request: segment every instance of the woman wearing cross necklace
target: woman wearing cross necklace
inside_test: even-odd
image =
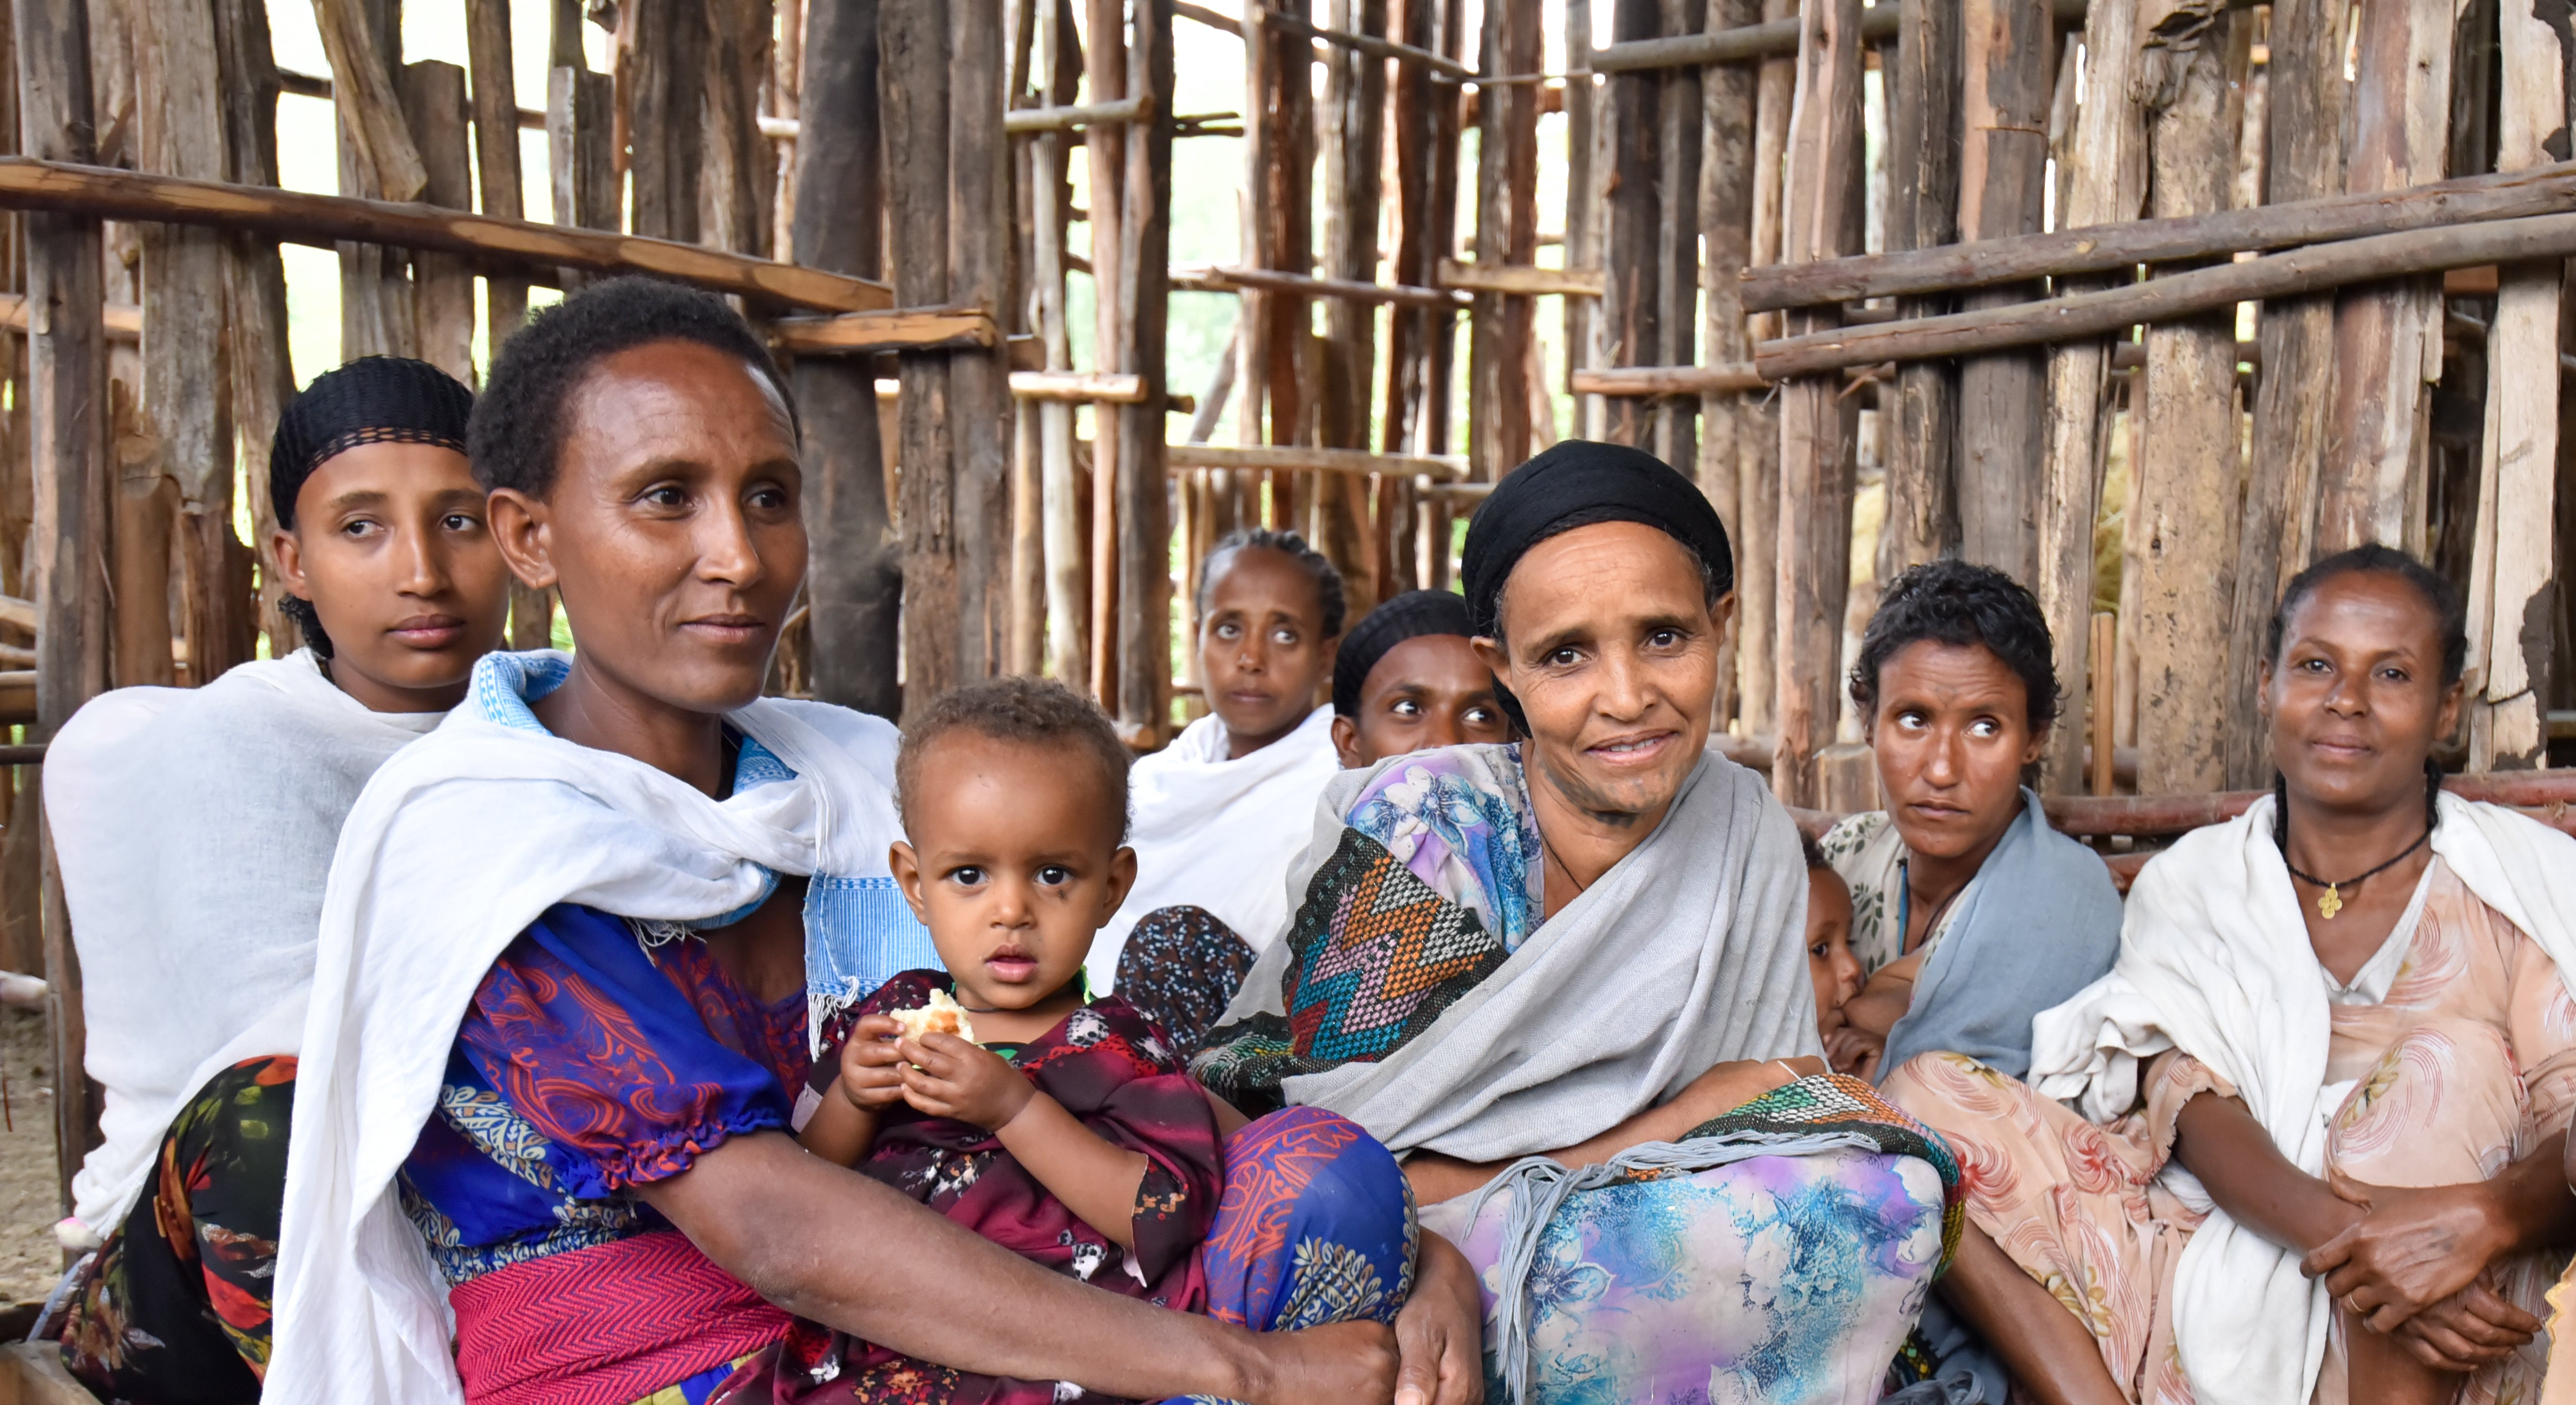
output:
[[[1992,1341],[2027,1394],[2044,1401],[2483,1401],[2536,1394],[2543,1292],[2567,1264],[2576,1211],[2561,1162],[2576,1089],[2576,841],[2509,810],[2441,795],[2430,751],[2459,721],[2466,642],[2459,597],[2449,583],[2404,553],[2372,545],[2324,560],[2292,580],[2270,630],[2261,694],[2279,785],[2239,819],[2194,832],[2148,864],[2133,887],[2114,973],[2035,1022],[2031,1085],[1919,1060],[1890,1081],[1889,1093],[1940,1131],[1969,1166],[1969,1231],[1944,1295]]]

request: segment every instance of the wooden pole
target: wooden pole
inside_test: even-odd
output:
[[[1095,414],[1092,470],[1088,479],[1090,646],[1089,686],[1095,700],[1118,716],[1118,524],[1115,474],[1124,422],[1119,416]],[[1100,125],[1087,130],[1095,361],[1100,369],[1110,369],[1121,340],[1119,316],[1128,271],[1123,262],[1125,151],[1120,128]],[[1085,0],[1085,75],[1092,103],[1119,102],[1129,95],[1124,6],[1116,0]],[[1255,43],[1247,39],[1247,72],[1253,68]],[[1248,108],[1247,132],[1259,119],[1259,108]]]
[[[1173,121],[1167,112],[1124,128],[1125,164],[1120,322],[1123,370],[1144,377],[1146,399],[1119,407],[1113,415],[1120,425],[1114,474],[1118,535],[1118,722],[1130,744],[1161,745],[1170,715],[1170,592],[1168,562],[1170,535],[1164,446],[1168,240],[1170,227]],[[1130,92],[1172,92],[1174,56],[1168,0],[1133,0],[1127,57]]]
[[[1958,237],[1970,241],[2037,233],[2041,230],[2048,153],[2045,135],[2052,92],[2053,46],[2047,0],[1963,0],[1959,11],[1962,145],[1958,207]],[[2024,583],[2037,579],[2044,395],[2040,356],[2015,350],[1964,358],[1959,367],[1955,477],[1962,555],[1996,567]],[[1987,289],[1964,299],[1970,309],[2023,302],[2037,290]]]
[[[1767,395],[1754,404],[1752,422],[1745,427],[1746,451],[1739,462],[1739,500],[1742,522],[1734,544],[1738,554],[1738,735],[1776,735],[1779,697],[1779,561],[1782,450],[1780,400]],[[1785,166],[1797,71],[1794,58],[1766,59],[1757,72],[1750,258],[1756,265],[1780,263],[1784,257]],[[1765,22],[1796,17],[1795,0],[1762,0]],[[1776,336],[1783,319],[1775,315],[1753,319],[1747,334]]]
[[[1890,195],[1886,214],[1886,243],[1890,251],[1949,245],[1957,238],[1960,169],[1959,116],[1960,14],[1949,0],[1903,0],[1893,66],[1882,70],[1888,87]],[[1944,363],[1927,361],[1900,365],[1893,387],[1894,401],[1883,443],[1887,470],[1883,574],[1888,575],[1955,551],[1959,545],[1958,492],[1954,466],[1959,432],[1958,370]],[[1907,300],[1901,311],[1906,316],[1938,315],[1949,310],[1950,298],[1938,295]]]
[[[2417,278],[2343,296],[2336,312],[2335,392],[2328,419],[2329,454],[2321,482],[2317,552],[2325,555],[2372,540],[2425,552],[2425,471],[2431,383],[2439,378],[2443,300],[2436,280]],[[2361,0],[2354,28],[2354,83],[2347,188],[2355,192],[2392,190],[2439,179],[2446,161],[2454,30],[2454,7],[2399,0]]]
[[[109,685],[108,559],[112,485],[107,448],[102,242],[97,223],[63,214],[28,216],[30,451],[35,471],[35,562],[38,740],[49,740],[78,708]],[[17,77],[24,149],[42,158],[83,163],[95,160],[87,5],[81,0],[16,0]],[[60,895],[59,873],[48,843],[44,848],[43,944],[49,993],[58,1174],[65,1213],[69,1210],[69,1179],[96,1138],[96,1089],[84,1074],[85,1037],[79,964]]]
[[[429,179],[422,192],[423,204],[470,211],[473,205],[473,182],[468,133],[470,117],[466,73],[450,63],[427,61],[405,65],[398,81],[406,114]],[[454,254],[423,252],[414,257],[412,320],[416,354],[470,386],[474,381],[473,344],[475,325],[473,270]]]
[[[944,354],[950,381],[948,407],[957,554],[959,629],[956,682],[991,677],[1003,670],[1009,624],[1011,541],[1010,469],[1013,411],[1005,352],[998,348],[962,348]],[[948,262],[948,301],[998,309],[1006,297],[1014,219],[1001,80],[1007,60],[1001,0],[948,0],[950,65]]]
[[[1598,281],[1601,276],[1601,171],[1595,160],[1603,107],[1595,86],[1588,78],[1568,80],[1562,92],[1567,134],[1566,199],[1563,213],[1564,267],[1571,273]],[[1602,346],[1600,302],[1595,298],[1568,298],[1563,301],[1564,342],[1569,372],[1597,367]],[[1582,54],[1590,48],[1594,31],[1593,0],[1564,0],[1564,41],[1567,54]],[[1574,437],[1598,438],[1602,431],[1593,423],[1602,406],[1579,396],[1575,399]]]
[[[1326,277],[1352,281],[1373,281],[1377,270],[1386,100],[1385,60],[1352,51],[1336,50],[1326,67],[1322,131],[1322,265]],[[1333,447],[1368,448],[1374,373],[1376,307],[1337,299],[1324,303],[1318,412],[1319,443]],[[1325,478],[1315,485],[1317,545],[1344,573],[1353,620],[1382,599],[1382,567],[1371,521],[1372,485]],[[1332,0],[1330,18],[1334,28],[1382,37],[1387,25],[1387,0]]]
[[[406,121],[399,96],[400,0],[315,0],[316,17],[333,70],[341,193],[363,199],[411,200],[427,188],[428,174]],[[417,350],[405,253],[372,243],[344,241],[340,244],[342,359],[372,354],[413,355]]]
[[[2047,353],[2047,415],[2038,579],[2032,583],[2055,644],[2065,716],[2081,718],[2089,699],[2106,726],[2114,705],[2111,692],[2093,693],[2095,681],[2111,677],[2109,661],[2089,658],[2095,641],[2112,635],[2090,625],[2094,600],[2095,542],[2114,384],[2108,375],[2112,349],[2088,340],[2052,346]],[[2098,0],[2087,17],[2083,40],[2086,97],[2079,108],[2062,168],[2061,224],[2084,239],[2094,227],[2132,221],[2141,213],[2146,191],[2145,127],[2131,92],[2142,38],[2137,0]],[[2043,788],[2056,793],[2075,791],[2082,777],[2080,729],[2061,725],[2044,760]],[[2065,286],[2091,291],[2105,286],[2098,278]]]
[[[715,246],[767,257],[773,244],[773,201],[778,175],[778,152],[758,124],[776,17],[775,0],[735,0],[729,4],[707,7],[708,46],[703,59],[703,122],[700,188],[701,222],[706,240]]]
[[[252,525],[252,560],[263,562],[274,520],[267,479],[269,452],[282,407],[294,392],[282,263],[274,240],[246,231],[226,231],[225,322],[231,405]],[[214,7],[228,179],[242,185],[273,185],[277,179],[275,108],[279,87],[263,0],[219,0]],[[300,641],[276,606],[284,593],[272,569],[263,569],[257,624],[269,637],[272,656],[282,656]],[[228,513],[220,526],[229,535]]]
[[[625,46],[629,168],[632,178],[630,228],[639,235],[693,244],[701,237],[700,180],[704,159],[700,114],[707,93],[705,57],[715,41],[709,9],[697,0],[626,0],[632,12],[621,17],[629,40]]]
[[[505,219],[524,218],[523,181],[510,26],[510,0],[467,0],[466,13],[480,210]],[[528,285],[526,278],[497,273],[486,278],[488,353],[494,353],[525,322]]]
[[[899,355],[900,464],[904,716],[915,716],[943,691],[968,676],[960,650],[968,630],[959,517],[949,368],[942,352]],[[891,270],[897,297],[907,305],[937,305],[948,301],[951,270],[951,38],[947,12],[939,0],[880,0],[881,86],[886,149],[905,158],[888,163],[889,223],[894,235]]]
[[[1710,70],[1701,76],[1702,159],[1697,212],[1699,243],[1705,254],[1704,357],[1710,363],[1743,363],[1749,359],[1751,340],[1737,287],[1750,253],[1752,193],[1755,171],[1756,70],[1738,66]],[[1744,393],[1719,391],[1701,396],[1697,474],[1698,482],[1736,541],[1743,536],[1742,465],[1753,425]],[[1722,642],[1716,717],[1721,726],[1736,713],[1740,628]],[[1760,15],[1759,0],[1710,0],[1705,19],[1711,29],[1754,22]],[[1586,300],[1568,298],[1569,308]]]
[[[1693,364],[1699,360],[1700,306],[1704,275],[1701,242],[1700,192],[1705,118],[1703,73],[1698,68],[1678,68],[1662,74],[1657,107],[1656,157],[1657,221],[1654,252],[1660,266],[1654,289],[1660,303],[1652,360],[1660,365]],[[1656,456],[1688,475],[1699,461],[1697,399],[1679,398],[1654,405],[1649,446]],[[1660,0],[1661,24],[1667,31],[1686,33],[1705,27],[1706,0]]]
[[[1045,655],[1048,674],[1073,687],[1088,684],[1091,659],[1089,585],[1081,485],[1074,463],[1074,406],[1058,401],[1037,406],[1045,573]],[[1066,253],[1064,216],[1071,198],[1066,176],[1067,139],[1049,131],[1031,138],[1034,279],[1040,341],[1048,371],[1070,372],[1073,366],[1065,301]],[[1046,0],[1037,16],[1038,65],[1045,75],[1047,102],[1057,106],[1072,101],[1082,69],[1078,38],[1068,0]]]
[[[2561,372],[2557,361],[2564,261],[2548,260],[2501,270],[2495,312],[2487,337],[2488,385],[2469,596],[2469,677],[2476,681],[2470,714],[2470,770],[2527,769],[2546,764],[2547,697],[2556,645],[2554,618],[2563,607],[2554,574]],[[2504,4],[2499,11],[2499,169],[2537,165],[2568,117],[2563,35],[2526,5]]]
[[[1667,303],[1660,286],[1668,268],[1658,253],[1663,232],[1660,215],[1662,71],[1648,71],[1611,76],[1605,88],[1612,149],[1603,262],[1606,295],[1602,304],[1608,364],[1615,368],[1679,364],[1663,358],[1660,320]],[[1652,401],[1622,399],[1605,405],[1605,436],[1613,441],[1653,451],[1657,435]],[[1614,41],[1637,42],[1661,36],[1664,18],[1662,0],[1612,0]],[[1479,381],[1477,395],[1487,393]]]
[[[1812,804],[1823,795],[1817,755],[1831,740],[1841,692],[1840,650],[1847,590],[1857,406],[1833,377],[1806,377],[1782,386],[1781,411],[1778,726],[1773,788],[1790,804]],[[1862,60],[1859,0],[1811,0],[1801,13],[1796,93],[1787,159],[1784,252],[1791,259],[1829,258],[1858,250],[1862,219]],[[1792,330],[1813,330],[1829,321],[1831,311],[1798,313]]]
[[[2241,419],[2236,405],[2233,309],[2150,327],[2146,333],[2144,452],[2137,462],[2141,569],[2133,639],[2138,661],[2139,791],[2145,795],[2215,790],[2225,781],[2224,709],[2210,706],[2225,686],[2226,630],[2231,611],[2241,472]],[[2209,22],[2197,47],[2144,69],[2151,114],[2149,124],[2151,213],[2167,219],[2223,209],[2231,200],[2248,29],[2223,10]]]
[[[806,431],[807,522],[813,545],[808,578],[811,685],[818,698],[893,719],[903,707],[897,672],[903,590],[901,549],[891,519],[872,363],[869,357],[799,357],[792,372]],[[792,245],[799,263],[868,279],[883,276],[884,185],[879,54],[880,0],[807,0]]]

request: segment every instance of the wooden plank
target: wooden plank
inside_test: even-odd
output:
[[[2258,713],[2260,665],[2266,625],[2286,579],[2312,559],[2318,497],[2328,441],[2326,419],[2315,409],[2332,401],[2334,372],[2334,294],[2267,300],[2260,309],[2257,344],[2264,373],[2257,381],[2252,409],[2252,444],[2237,557],[2224,688],[2228,786],[2245,789],[2263,784],[2271,770],[2264,727]],[[2270,200],[2291,202],[2337,196],[2343,191],[2344,21],[2349,7],[2341,0],[2274,0],[2270,21],[2266,171]]]
[[[1438,285],[1442,288],[1523,296],[1557,295],[1582,298],[1598,298],[1604,294],[1604,281],[1598,270],[1570,269],[1507,265],[1486,267],[1474,262],[1441,260]]]
[[[1015,135],[1042,132],[1058,132],[1078,130],[1096,126],[1119,126],[1153,119],[1157,104],[1150,92],[1110,102],[1017,109],[1007,112],[1004,119],[1005,131]]]
[[[1769,265],[1747,270],[1743,295],[1753,310],[1968,288],[2047,277],[2116,272],[2141,264],[2197,261],[2231,253],[2286,248],[2416,229],[2429,229],[2576,210],[2576,163],[2554,163],[2527,171],[2473,176],[2384,191],[2329,195],[2184,218],[2140,220],[2129,214],[2107,228],[2073,227],[1970,247],[1958,245],[1848,258],[1821,265]]]
[[[1173,470],[1202,468],[1215,469],[1417,475],[1439,480],[1463,480],[1469,476],[1468,461],[1462,456],[1376,453],[1309,446],[1264,446],[1234,447],[1187,443],[1167,446],[1167,462]]]
[[[1857,408],[1835,379],[1806,376],[1781,388],[1777,723],[1773,788],[1789,804],[1813,804],[1823,791],[1816,756],[1832,739],[1842,689],[1841,646],[1848,580]],[[1839,256],[1858,250],[1863,216],[1861,7],[1857,0],[1816,0],[1801,10],[1796,99],[1786,162],[1784,255],[1796,261]],[[1832,312],[1800,312],[1792,328],[1818,326]]]
[[[380,57],[388,51],[399,54],[399,44],[378,32],[380,16],[369,0],[314,0],[315,18],[338,92],[351,94],[352,102],[334,104],[346,118],[341,130],[354,141],[361,161],[373,176],[373,191],[382,198],[401,202],[416,198],[427,184],[428,174],[404,120],[392,73]]]
[[[1631,398],[1670,395],[1702,395],[1767,391],[1771,382],[1758,375],[1749,363],[1731,362],[1700,366],[1636,366],[1572,372],[1570,389],[1576,394]]]
[[[451,63],[425,61],[405,65],[399,77],[399,88],[428,179],[421,193],[422,203],[450,209],[472,209],[473,181],[469,142],[470,110],[466,72]],[[415,354],[470,386],[474,382],[473,345],[475,326],[473,270],[454,254],[424,253],[416,258],[413,272]]]
[[[1004,340],[991,315],[979,309],[931,308],[843,314],[835,316],[780,317],[767,325],[772,345],[799,357],[958,347],[999,347]]]
[[[621,16],[622,62],[620,97],[626,108],[628,167],[631,183],[629,227],[639,235],[694,245],[700,238],[700,180],[705,157],[700,111],[708,95],[704,59],[714,43],[711,8],[695,0],[624,0],[633,12]]]
[[[346,239],[461,255],[542,269],[559,266],[604,273],[639,272],[768,303],[827,312],[875,311],[893,306],[892,292],[882,283],[665,240],[590,231],[396,203],[177,178],[21,157],[0,157],[0,208],[55,211],[102,219],[168,222],[258,231],[287,242],[327,247]]]
[[[2133,466],[2141,515],[2134,524],[2141,570],[2132,633],[2137,658],[2139,789],[2143,795],[2214,790],[2225,782],[2224,709],[2210,706],[2224,688],[2227,623],[2230,617],[2241,475],[2241,422],[2235,399],[2234,308],[2147,329],[2143,452]],[[2175,218],[2224,208],[2231,200],[2248,28],[2209,0],[2149,0],[2140,13],[2144,27],[2202,21],[2201,42],[2184,54],[2163,53],[2141,71],[2161,102],[2149,118],[2151,214]]]
[[[1961,154],[1957,228],[1962,242],[2035,235],[2042,227],[2048,154],[2046,140],[2054,51],[2046,0],[1961,0]],[[1965,559],[1996,567],[2020,582],[2037,579],[2044,405],[2043,358],[2026,349],[1963,358],[1958,369],[1957,445],[1954,470],[1961,550]],[[2020,302],[2039,290],[1992,286],[1962,300],[1968,309]]]
[[[1117,719],[1123,740],[1160,744],[1170,721],[1171,616],[1165,413],[1167,286],[1172,200],[1172,122],[1160,117],[1125,127],[1120,306],[1122,361],[1115,369],[1144,377],[1148,397],[1107,417],[1118,422],[1117,456],[1112,469],[1117,523],[1118,599]],[[1135,92],[1170,92],[1175,78],[1170,0],[1133,0],[1126,53],[1128,90]]]
[[[2092,642],[2103,633],[2088,625],[2093,610],[2096,541],[2114,382],[2107,373],[2138,347],[2074,341],[2049,347],[2038,575],[2033,585],[2057,650],[2058,677],[2066,717],[2083,717],[2089,700],[2106,724],[2113,712],[2113,694],[2093,691],[2095,680],[2111,678],[2110,661],[2091,658]],[[2142,40],[2137,0],[2098,0],[2088,14],[2082,42],[2086,98],[2077,112],[2062,165],[2061,226],[2078,239],[2099,237],[2096,226],[2128,227],[2142,212],[2147,180],[2145,126],[2132,94]],[[2075,727],[2060,725],[2043,760],[2044,789],[2055,792],[2076,790],[2082,763],[2082,739]],[[2117,280],[2098,278],[2061,284],[2061,289],[2097,292]]]
[[[47,741],[80,706],[108,686],[108,564],[112,490],[104,416],[108,385],[99,313],[103,300],[102,234],[92,220],[43,212],[26,220],[28,295],[37,312],[29,340],[29,443],[35,488],[33,584],[39,622],[34,740]],[[24,149],[52,160],[85,163],[95,159],[87,5],[81,0],[15,0],[17,78]],[[59,876],[46,844],[42,922],[45,977],[50,988],[51,1066],[61,1071],[53,1100],[59,1182],[65,1214],[69,1212],[69,1178],[95,1139],[97,1102],[89,1080],[68,1072],[85,1067],[79,964],[60,897]]]
[[[1947,0],[1902,0],[1894,65],[1881,71],[1888,87],[1890,192],[1885,219],[1885,242],[1891,252],[1950,244],[1957,237],[1960,169],[1959,114],[1960,14]],[[1882,439],[1887,468],[1883,566],[1894,572],[1956,551],[1960,534],[1955,460],[1960,412],[1956,368],[1934,361],[1901,365],[1893,381],[1893,405],[1881,404],[1888,431]],[[1951,310],[1948,297],[1936,295],[1904,303],[1902,316],[1937,315]],[[1739,303],[1752,285],[1749,269],[1736,290]]]
[[[959,628],[956,682],[992,677],[1004,669],[1010,620],[1010,476],[1013,412],[1006,352],[997,347],[946,352],[957,559]],[[948,84],[949,120],[948,301],[994,309],[1006,305],[1014,228],[1008,142],[1002,130],[1003,95],[997,79],[1008,63],[1001,0],[948,0],[949,60],[955,73]]]
[[[507,219],[524,218],[523,181],[519,136],[524,117],[533,116],[540,131],[544,126],[544,113],[525,113],[516,106],[510,26],[510,0],[465,0],[479,201],[482,212]],[[485,282],[491,354],[525,322],[528,281],[523,277],[495,273]]]
[[[2376,540],[2426,555],[2423,469],[2431,382],[2440,376],[2442,299],[2437,281],[2419,277],[2342,295],[2335,319],[2336,373],[2328,417],[2329,454],[2321,477],[2316,551],[2327,554]],[[2346,184],[2355,193],[2401,189],[2441,178],[2446,164],[2455,15],[2453,6],[2397,0],[2359,0],[2353,48],[2354,77]],[[2454,241],[2472,242],[2476,231],[2460,231]],[[2441,268],[2497,261],[2479,258]]]
[[[808,486],[807,519],[813,539],[807,586],[810,605],[809,683],[817,698],[892,718],[902,710],[897,671],[901,631],[901,547],[894,537],[872,367],[866,356],[808,356],[797,358],[791,370],[807,435],[804,460]],[[880,0],[806,0],[800,106],[805,133],[797,145],[791,246],[800,264],[873,279],[883,274],[884,185],[879,52]],[[788,337],[838,330],[783,319],[772,326]],[[919,314],[860,314],[896,322]]]
[[[932,699],[966,677],[960,651],[967,632],[953,437],[948,409],[951,381],[943,354],[905,353],[898,360],[902,393],[898,403],[902,557],[902,653],[907,684],[902,696],[904,716],[916,716]],[[949,299],[951,66],[949,16],[940,0],[879,0],[880,86],[885,150],[908,155],[885,166],[888,225],[895,234],[889,269],[897,293],[906,304],[938,305]]]
[[[1756,344],[1754,365],[1765,376],[1786,377],[1839,368],[2121,333],[2136,326],[2186,318],[2227,306],[2481,263],[2566,257],[2576,245],[2576,215],[2556,215],[2363,238],[2228,263],[2103,291],[1990,310],[1837,329]]]
[[[2487,340],[2487,389],[2469,604],[2470,771],[2523,770],[2546,765],[2548,684],[2554,662],[2555,616],[2563,608],[2554,577],[2561,373],[2555,359],[2560,337],[2563,263],[2547,262],[2503,268]],[[2508,170],[2540,163],[2564,127],[2567,111],[2566,55],[2561,31],[2525,6],[2507,4],[2499,12],[2498,166]]]

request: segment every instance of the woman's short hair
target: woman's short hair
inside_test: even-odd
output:
[[[623,351],[666,340],[691,342],[743,360],[768,380],[786,406],[792,428],[801,435],[792,393],[768,350],[728,303],[712,293],[639,275],[627,275],[588,284],[551,307],[539,310],[496,353],[470,420],[467,449],[476,478],[486,489],[509,488],[542,500],[551,492],[560,455],[564,406],[598,361]]]
[[[1927,641],[1954,647],[1973,645],[1985,648],[2023,681],[2026,694],[2026,722],[2034,733],[2046,730],[2058,716],[2060,697],[2055,671],[2052,638],[2044,615],[2031,592],[2000,570],[1947,557],[1906,569],[1887,589],[1869,623],[1849,679],[1850,696],[1866,716],[1875,714],[1881,669],[1887,659],[1910,644]]]
[[[1331,562],[1295,531],[1252,528],[1236,530],[1217,542],[1203,561],[1194,603],[1196,613],[1205,616],[1208,594],[1221,560],[1248,548],[1269,549],[1289,556],[1314,579],[1318,594],[1324,637],[1339,637],[1347,616],[1347,599],[1344,578]]]
[[[921,756],[939,739],[960,730],[998,741],[1089,755],[1099,765],[1104,799],[1114,808],[1117,843],[1125,842],[1129,823],[1129,774],[1132,758],[1106,714],[1095,703],[1059,683],[1029,676],[1007,676],[961,685],[936,698],[920,717],[904,727],[896,763],[898,815],[914,793]]]
[[[2465,603],[2458,588],[2449,580],[2407,552],[2373,542],[2321,559],[2291,578],[2268,625],[2264,658],[2267,665],[2278,666],[2288,621],[2294,610],[2326,582],[2344,575],[2368,573],[2393,576],[2410,586],[2436,618],[2441,642],[2441,685],[2446,688],[2458,682],[2464,674],[2467,644]]]

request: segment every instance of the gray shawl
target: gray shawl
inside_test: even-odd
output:
[[[2022,809],[1979,871],[1969,903],[1923,964],[1906,1014],[1891,1030],[1879,1071],[1880,1079],[1920,1053],[1944,1051],[1967,1055],[2016,1078],[2026,1077],[2031,1062],[2032,1022],[2037,1013],[2061,1004],[2110,971],[2119,951],[2123,907],[2102,860],[2092,849],[2048,827],[2039,797],[2024,788]]]
[[[1804,945],[1806,883],[1799,839],[1789,816],[1761,779],[1711,750],[1704,754],[1653,833],[1408,1041],[1379,1062],[1350,1062],[1283,1080],[1285,1101],[1323,1107],[1351,1118],[1399,1154],[1422,1148],[1476,1162],[1505,1161],[1581,1142],[1670,1097],[1716,1063],[1821,1053]],[[1330,905],[1338,895],[1310,890],[1340,843],[1348,811],[1373,779],[1416,758],[1399,757],[1333,778],[1318,806],[1312,843],[1291,872],[1291,908]],[[1283,978],[1303,932],[1264,950],[1220,1025],[1285,1016]],[[1479,748],[1479,764],[1519,765],[1515,748]]]

